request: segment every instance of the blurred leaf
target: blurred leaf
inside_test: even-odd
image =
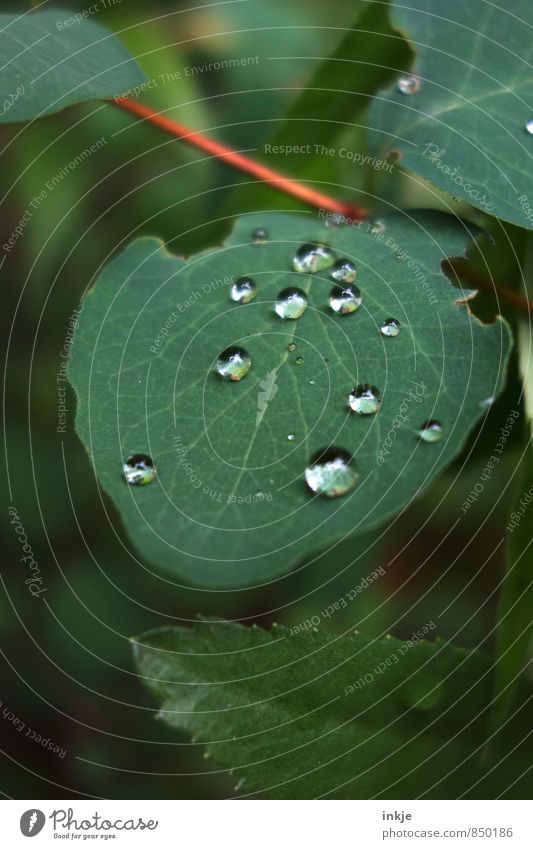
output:
[[[109,99],[144,81],[144,74],[131,55],[111,32],[82,15],[76,21],[67,10],[50,10],[42,12],[29,12],[23,15],[0,15],[0,28],[3,38],[3,63],[0,75],[0,124],[25,121],[58,111],[72,104],[93,99]]]
[[[384,221],[385,232],[374,233],[368,225],[331,229],[318,220],[290,214],[252,215],[239,219],[226,246],[197,255],[187,263],[167,253],[158,240],[144,239],[134,242],[106,268],[83,303],[69,374],[78,396],[77,431],[93,461],[99,479],[119,508],[131,538],[149,561],[194,584],[217,586],[256,584],[285,571],[301,556],[353,531],[362,532],[380,524],[411,502],[461,450],[470,429],[483,413],[482,401],[500,390],[510,337],[504,322],[483,326],[455,301],[460,294],[443,275],[440,265],[443,256],[461,254],[468,239],[461,225],[450,217],[422,212],[417,216],[392,216]],[[352,315],[335,315],[328,305],[332,282],[328,272],[313,275],[294,272],[292,262],[296,249],[307,241],[328,242],[338,255],[357,262],[364,306]],[[313,496],[304,483],[304,471],[314,453],[334,444],[355,456],[359,484],[341,500]],[[224,382],[214,369],[218,354],[236,344],[249,350],[253,367],[242,382]],[[272,309],[279,291],[297,283],[309,294],[310,307],[298,321],[281,321]],[[149,486],[128,487],[121,476],[121,462],[138,452],[153,456],[159,478]],[[378,416],[347,414],[348,396],[356,384],[377,385],[384,399]],[[233,304],[228,295],[231,281],[248,274],[258,282],[259,296],[248,305]],[[433,417],[444,423],[443,440],[432,445],[418,442],[418,428]],[[399,337],[385,338],[378,329],[390,315],[401,321]],[[271,233],[266,244],[255,244],[250,233],[260,225]]]
[[[440,0],[417,0],[407,5],[394,1],[391,7],[391,22],[411,43],[416,55],[413,71],[420,79],[419,90],[412,94],[403,94],[395,84],[374,101],[369,118],[372,146],[381,157],[397,151],[404,166],[439,187],[488,213],[527,228],[533,228],[533,160],[531,156],[532,136],[525,128],[533,115],[528,99],[533,83],[533,44],[530,34],[533,24],[533,6],[529,0],[515,0],[510,8],[505,0],[487,3],[482,0],[449,0],[444,9]]]
[[[208,756],[230,770],[238,780],[239,792],[270,798],[417,798],[456,798],[480,778],[475,749],[481,745],[484,707],[490,693],[490,660],[482,654],[471,653],[441,642],[425,642],[422,637],[433,634],[434,623],[430,621],[404,642],[396,639],[374,640],[358,635],[337,637],[322,631],[305,631],[273,625],[271,633],[226,622],[200,622],[195,629],[164,628],[140,636],[133,642],[137,669],[161,707],[158,717],[174,727],[188,730],[194,739],[206,744]]]
[[[507,527],[507,569],[498,612],[497,653],[495,696],[491,721],[494,728],[499,727],[508,715],[514,703],[519,677],[527,663],[527,655],[533,634],[533,552],[532,515],[528,515],[533,499],[533,359],[530,321],[520,320],[517,340],[519,369],[523,382],[523,403],[527,421],[525,438],[522,447],[522,454]],[[529,234],[525,250],[524,272],[528,297],[533,298],[533,238]]]

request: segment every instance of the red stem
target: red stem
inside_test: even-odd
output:
[[[146,120],[171,135],[178,138],[191,145],[216,157],[223,157],[227,164],[263,182],[274,184],[275,188],[313,206],[353,220],[363,220],[368,216],[367,210],[350,203],[339,201],[300,183],[239,153],[199,132],[193,131],[181,124],[163,116],[142,103],[125,98],[115,98],[111,103]]]

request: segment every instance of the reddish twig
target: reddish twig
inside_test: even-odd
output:
[[[519,309],[528,313],[533,314],[533,302],[529,300],[525,297],[501,284],[490,280],[484,277],[465,263],[448,259],[443,264],[459,278],[474,284],[477,287],[488,291],[511,304]]]
[[[126,98],[115,98],[112,103],[124,110],[136,115],[169,134],[205,152],[217,157],[223,158],[226,163],[236,169],[249,174],[257,180],[274,185],[273,187],[310,205],[342,216],[352,220],[364,220],[368,214],[366,210],[353,204],[334,199],[298,182],[235,151],[229,147],[162,115],[143,104]]]

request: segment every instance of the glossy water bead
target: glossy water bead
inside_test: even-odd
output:
[[[419,91],[420,87],[420,80],[417,76],[413,75],[406,75],[399,78],[397,83],[397,87],[400,92],[405,95],[412,95]]]
[[[423,423],[418,431],[418,435],[421,440],[427,443],[434,443],[438,442],[443,438],[444,432],[443,426],[439,421],[432,419]]]
[[[247,374],[251,367],[251,359],[247,351],[240,347],[230,347],[221,353],[217,361],[216,367],[218,372],[225,380],[232,381],[239,381]]]
[[[305,470],[305,478],[307,485],[314,493],[330,498],[342,496],[352,490],[360,477],[351,455],[342,448],[330,447],[316,452],[311,458],[309,465]]]
[[[367,415],[377,413],[381,405],[381,393],[377,388],[367,383],[357,385],[349,396],[349,406],[355,412],[361,415]]]
[[[230,290],[230,296],[233,301],[244,304],[250,303],[257,296],[257,287],[255,281],[248,277],[241,277],[234,283]]]
[[[275,306],[275,312],[280,318],[294,320],[300,318],[306,309],[308,301],[306,293],[300,289],[295,287],[291,287],[285,289],[279,293]]]
[[[302,273],[315,273],[331,267],[334,263],[336,258],[335,254],[330,248],[325,245],[317,243],[307,243],[300,247],[293,258],[293,266],[295,271]]]
[[[340,315],[347,315],[352,313],[358,309],[362,302],[362,295],[358,287],[353,284],[349,286],[344,286],[338,285],[334,286],[330,293],[329,302],[331,309],[336,313]]]
[[[126,482],[131,485],[140,486],[151,483],[157,477],[157,472],[151,457],[145,454],[135,454],[127,458],[123,465],[123,472]]]
[[[400,323],[397,319],[393,318],[388,318],[383,322],[381,326],[380,331],[383,336],[390,337],[395,337],[399,335],[400,331]]]

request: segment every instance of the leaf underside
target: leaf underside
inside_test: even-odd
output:
[[[504,758],[497,773],[479,765],[483,736],[484,708],[490,697],[490,658],[439,642],[426,642],[417,638],[375,640],[358,635],[338,637],[321,631],[291,632],[286,627],[273,626],[271,633],[230,623],[200,622],[195,629],[166,628],[144,634],[134,641],[135,666],[161,707],[157,718],[192,734],[194,742],[205,743],[208,756],[232,773],[238,794],[268,798],[461,798],[488,798],[512,784]],[[523,783],[513,787],[512,793],[528,792]]]
[[[460,451],[471,428],[484,413],[483,401],[501,387],[510,342],[505,322],[483,325],[456,301],[463,295],[440,271],[443,257],[462,255],[470,234],[461,223],[440,214],[423,212],[384,219],[385,232],[373,233],[367,225],[330,228],[312,214],[253,214],[240,218],[226,244],[184,261],[168,253],[158,239],[144,238],[134,242],[106,267],[84,301],[70,366],[70,378],[78,397],[77,430],[90,455],[100,482],[118,507],[132,541],[145,559],[188,583],[211,586],[256,585],[285,572],[303,556],[353,532],[363,532],[384,522],[411,502]],[[307,241],[326,241],[339,256],[355,261],[363,302],[355,314],[335,315],[327,304],[332,284],[327,271],[308,276],[291,270],[294,251]],[[312,454],[332,444],[352,453],[360,478],[357,486],[342,498],[329,499],[311,494],[304,481],[304,471]],[[233,344],[247,349],[253,368],[240,382],[225,382],[214,370],[218,354]],[[122,460],[137,452],[153,457],[159,477],[148,486],[129,487],[122,478]],[[281,320],[273,311],[279,290],[296,285],[308,293],[309,307],[297,321]],[[382,409],[376,415],[358,416],[347,409],[348,394],[360,383],[371,383],[383,393]],[[249,304],[234,304],[228,295],[232,280],[250,275],[258,285],[258,297]],[[445,436],[439,444],[421,444],[416,431],[428,418],[442,421]],[[401,321],[400,336],[385,339],[378,329],[389,316]],[[267,244],[255,244],[250,233],[260,225],[270,231]]]

